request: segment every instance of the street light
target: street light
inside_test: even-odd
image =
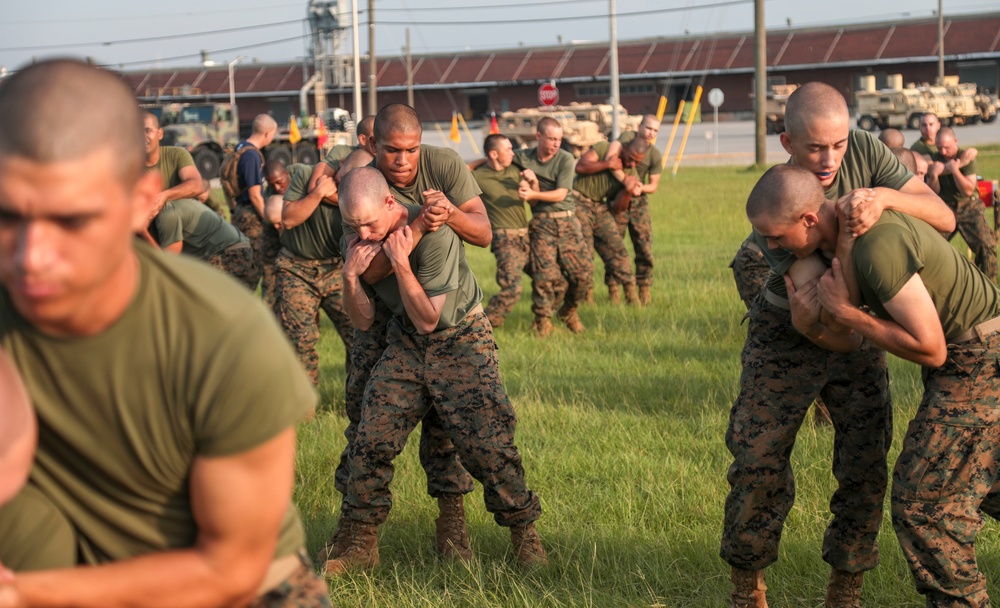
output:
[[[235,98],[234,71],[234,66],[246,58],[243,56],[238,56],[228,64],[229,83],[231,115],[238,130],[239,126],[239,115],[237,111],[237,106]]]

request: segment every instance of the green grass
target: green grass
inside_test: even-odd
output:
[[[529,299],[526,293],[497,335],[505,384],[519,416],[517,438],[530,485],[542,499],[544,515],[537,525],[553,562],[548,569],[523,575],[513,562],[507,534],[483,509],[481,488],[466,500],[471,540],[477,559],[470,565],[441,565],[432,552],[436,505],[426,494],[414,436],[399,459],[393,488],[395,505],[379,541],[383,565],[372,574],[331,581],[331,593],[337,606],[615,606],[718,607],[728,605],[728,566],[717,556],[730,457],[723,443],[728,411],[736,394],[745,329],[740,323],[745,311],[737,295],[728,263],[749,228],[742,209],[747,194],[761,172],[737,168],[684,168],[675,179],[666,174],[652,203],[655,234],[656,273],[652,305],[643,309],[610,306],[602,286],[603,269],[598,262],[595,303],[580,312],[588,332],[576,337],[561,326],[544,342],[531,336]],[[830,469],[833,433],[808,423],[801,430],[793,456],[798,497],[786,525],[779,561],[767,571],[771,607],[821,606],[828,569],[819,554],[834,482]],[[315,419],[301,425],[296,500],[307,528],[309,552],[315,554],[334,528],[339,497],[333,488],[333,472],[343,445],[343,346],[325,318],[321,349],[321,408]],[[887,517],[880,537],[882,564],[866,577],[863,598],[866,606],[921,606]],[[921,393],[917,366],[892,358],[890,365],[896,420],[892,462]],[[1000,541],[996,524],[990,522],[980,538],[979,555],[985,573],[1000,577]],[[469,259],[488,297],[497,291],[490,252],[468,247]],[[1000,148],[980,155],[981,173],[1000,177]]]

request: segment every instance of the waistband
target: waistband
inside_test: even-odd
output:
[[[785,310],[790,310],[789,302],[787,298],[779,296],[766,287],[764,293],[764,297],[769,303]]]
[[[306,258],[295,254],[285,247],[284,246],[279,249],[279,256],[283,256],[298,263],[305,264],[312,264],[316,265],[325,264],[335,264],[342,260],[338,257],[316,259]]]
[[[986,337],[991,335],[1000,331],[1000,317],[996,317],[988,320],[973,327],[960,334],[951,340],[949,340],[949,343],[957,344],[967,342],[976,339],[983,341]]]
[[[571,190],[572,195],[579,200],[583,202],[594,204],[598,204],[596,201],[576,190]]]
[[[224,252],[228,252],[243,249],[250,249],[251,245],[249,241],[240,241],[224,249]]]
[[[574,210],[564,210],[566,211],[542,212],[538,212],[534,213],[534,218],[549,219],[553,219],[568,218],[574,215]]]
[[[492,231],[495,235],[510,236],[528,236],[528,228],[494,228]]]

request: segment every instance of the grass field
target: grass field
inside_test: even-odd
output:
[[[506,530],[496,526],[483,507],[481,488],[466,499],[471,541],[477,557],[473,564],[441,565],[432,551],[436,504],[427,496],[414,436],[398,461],[393,490],[396,504],[380,538],[382,565],[375,573],[331,581],[331,592],[336,606],[609,606],[718,607],[728,605],[729,568],[717,555],[730,457],[723,443],[729,408],[736,395],[745,327],[740,325],[744,312],[727,265],[749,228],[743,212],[744,199],[761,171],[738,168],[686,168],[674,179],[667,172],[652,203],[655,232],[656,273],[653,304],[645,309],[610,306],[603,285],[603,270],[598,262],[595,303],[580,312],[588,332],[576,337],[560,325],[548,340],[537,340],[530,332],[531,315],[527,293],[497,335],[505,384],[519,416],[517,442],[523,454],[529,485],[539,494],[545,513],[537,525],[551,558],[550,568],[525,574],[514,565]],[[830,469],[833,435],[829,427],[815,428],[808,420],[801,430],[793,457],[797,486],[797,501],[786,524],[779,561],[767,571],[771,607],[821,606],[829,569],[819,554],[834,482]],[[301,426],[296,500],[306,525],[310,553],[315,554],[334,528],[340,498],[333,488],[333,472],[343,445],[343,346],[324,318],[320,413]],[[921,606],[887,517],[880,538],[882,564],[866,577],[862,600],[868,607]],[[896,420],[891,463],[895,458],[920,394],[918,367],[892,358],[890,365]],[[994,582],[1000,581],[1000,528],[991,521],[979,537],[980,566]],[[468,247],[469,258],[487,297],[496,292],[490,252]],[[1000,148],[991,147],[980,154],[980,174],[1000,178]]]

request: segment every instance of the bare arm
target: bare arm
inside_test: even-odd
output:
[[[898,211],[925,221],[941,233],[952,233],[955,229],[955,215],[929,186],[914,176],[899,190],[881,187],[860,189],[853,191],[840,200],[839,205],[849,196],[856,200],[847,216],[847,228],[856,236],[863,234],[880,218],[883,211],[888,209]]]
[[[17,493],[25,481],[31,468],[37,437],[37,425],[29,397],[17,371],[13,364],[4,353],[0,350],[0,420],[4,420],[0,427],[0,504],[4,503]]]
[[[360,240],[357,235],[353,235],[348,241],[343,270],[344,289],[343,300],[344,307],[353,325],[363,331],[367,331],[373,323],[375,310],[374,305],[360,283],[360,276],[368,267],[374,257],[381,249],[381,245]]]
[[[580,175],[586,175],[595,174],[605,170],[609,170],[621,172],[622,166],[621,160],[618,154],[622,145],[616,141],[611,144],[608,151],[605,156],[604,160],[600,160],[596,151],[592,148],[582,155],[578,161],[575,168],[576,173]],[[614,155],[611,154],[614,149]]]
[[[196,167],[192,165],[181,168],[178,172],[178,176],[184,181],[174,187],[163,191],[165,201],[177,200],[187,198],[194,198],[202,194],[205,190],[202,178]]]
[[[322,174],[317,181],[315,187],[304,197],[296,201],[284,201],[282,206],[281,219],[282,224],[285,229],[291,229],[301,224],[313,214],[321,202],[332,194],[336,194],[337,188],[333,179]]]
[[[820,280],[820,297],[824,307],[831,311],[837,320],[854,329],[876,345],[898,356],[927,367],[938,367],[944,363],[947,357],[947,345],[940,319],[929,294],[919,274],[915,273],[892,299],[883,304],[893,320],[883,320],[870,315],[850,303],[847,298],[847,290],[844,284],[839,261],[834,259],[833,268]]]
[[[486,163],[488,159],[482,158],[467,162],[467,168],[472,171]]]
[[[250,201],[260,218],[265,219],[265,202],[263,196],[263,191],[261,185],[256,185],[250,187],[247,191]]]
[[[436,330],[447,294],[441,294],[429,298],[413,272],[408,258],[413,246],[409,226],[404,226],[389,235],[384,244],[384,249],[391,262],[398,283],[402,301],[408,317],[413,323],[418,333],[425,335]]]
[[[455,207],[441,191],[431,190],[422,193],[424,200],[424,220],[427,231],[432,232],[446,224],[453,229],[463,241],[481,247],[487,247],[492,239],[492,229],[483,203],[480,197],[476,196]]]
[[[643,185],[642,190],[643,194],[652,194],[656,192],[662,174],[656,173],[658,174],[650,174],[648,183]]]
[[[178,254],[182,253],[183,247],[183,241],[179,241],[162,247],[163,250],[174,254]]]
[[[798,260],[791,267],[785,277],[793,326],[808,339],[818,346],[827,350],[838,352],[851,352],[861,345],[861,336],[855,332],[847,331],[827,322],[818,295],[818,286],[820,278],[826,270],[826,266],[819,258],[818,253],[810,257]]]
[[[945,164],[946,172],[950,172],[960,193],[965,197],[971,196],[977,189],[976,176],[968,176],[962,173],[962,167],[957,160],[952,159]]]
[[[99,566],[16,574],[14,586],[27,607],[104,607],[109,606],[158,608],[244,606],[256,596],[273,557],[282,520],[289,507],[294,476],[295,431],[290,427],[266,442],[246,452],[232,456],[195,459],[191,472],[190,487],[193,514],[199,532],[192,548],[161,552]]]

